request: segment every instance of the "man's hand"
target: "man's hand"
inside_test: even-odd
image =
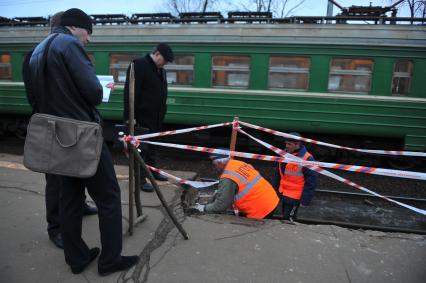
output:
[[[205,205],[204,205],[197,203],[196,203],[193,208],[200,212],[204,212],[205,210]]]
[[[115,86],[114,82],[111,82],[109,83],[105,86],[111,90],[112,93],[114,91],[115,87]]]
[[[195,205],[189,207],[186,211],[186,212],[190,214],[195,213],[201,213],[205,211],[205,205],[202,205],[198,203],[193,204]]]

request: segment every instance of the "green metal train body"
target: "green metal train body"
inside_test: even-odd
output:
[[[97,74],[103,75],[114,74],[116,81],[123,81],[123,75],[131,58],[148,53],[158,42],[169,42],[179,60],[168,68],[169,85],[168,108],[166,123],[185,125],[202,125],[230,121],[237,115],[240,120],[279,130],[295,130],[304,133],[393,138],[400,140],[400,149],[422,151],[426,149],[426,26],[402,25],[306,24],[196,24],[159,25],[125,25],[95,26],[91,43],[87,48],[88,52],[94,63]],[[21,66],[24,55],[49,32],[46,27],[0,27],[0,55],[9,55],[10,78],[0,80],[0,112],[4,117],[8,115],[30,115],[30,109],[26,101],[21,74]],[[98,106],[105,120],[120,121],[122,117],[123,85],[118,83],[108,102]]]

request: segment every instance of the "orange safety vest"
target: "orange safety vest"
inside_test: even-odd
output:
[[[233,205],[241,212],[245,214],[249,218],[262,219],[274,210],[279,202],[279,198],[270,183],[263,178],[258,171],[254,169],[251,165],[240,161],[231,159],[226,166],[223,173],[220,177],[220,179],[227,178],[233,180],[238,186],[238,192],[234,197],[234,201]]]
[[[305,181],[304,176],[302,171],[303,167],[297,164],[292,163],[288,163],[285,167],[285,173],[283,174],[281,169],[282,163],[279,163],[279,170],[281,177],[279,191],[283,195],[295,199],[300,200],[302,195]],[[302,159],[307,160],[312,155],[308,152],[306,152]]]

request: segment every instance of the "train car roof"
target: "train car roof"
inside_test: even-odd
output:
[[[331,25],[323,24],[226,24],[219,25],[215,24],[168,24],[156,25],[151,25],[106,25],[94,26],[91,42],[96,43],[150,43],[154,42],[183,43],[216,44],[239,44],[243,43],[254,44],[285,44],[352,45],[388,46],[426,47],[426,26],[406,25],[379,25],[357,24],[335,24]],[[50,30],[48,27],[0,27],[0,44],[36,43],[42,40]]]

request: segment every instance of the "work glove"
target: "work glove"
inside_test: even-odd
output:
[[[193,208],[199,212],[204,212],[205,210],[205,205],[204,205],[197,203],[196,203]]]
[[[200,212],[204,212],[205,208],[205,205],[202,205],[198,203],[195,203],[194,205],[187,208],[185,212],[189,214],[200,213]]]

